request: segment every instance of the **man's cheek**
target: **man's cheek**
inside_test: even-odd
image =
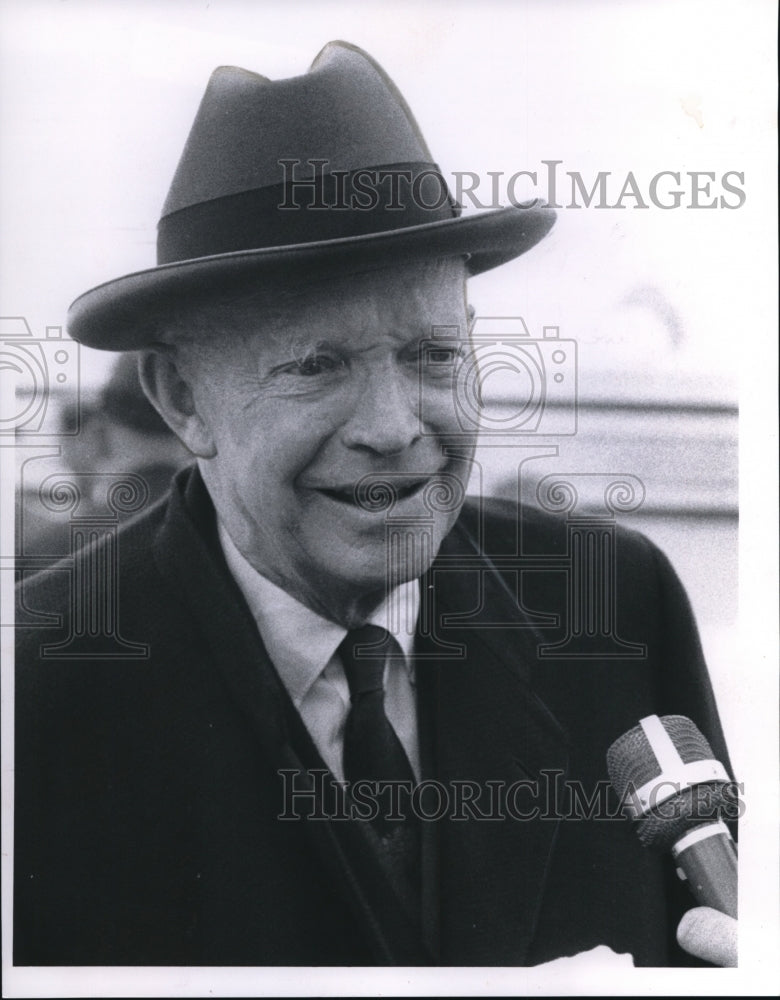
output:
[[[459,411],[456,400],[457,386],[453,377],[434,382],[421,384],[419,395],[419,415],[422,435],[435,435],[461,433],[461,426],[458,416]]]

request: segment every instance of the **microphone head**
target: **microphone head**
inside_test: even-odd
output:
[[[607,765],[610,779],[618,794],[622,796],[631,782],[637,788],[659,775],[661,769],[653,746],[644,727],[641,723],[617,739],[607,751]],[[698,760],[713,758],[713,752],[708,742],[696,725],[688,717],[677,715],[667,715],[659,718],[661,723],[684,764]]]
[[[723,767],[713,759],[713,752],[706,738],[689,718],[675,715],[661,717],[651,716],[616,740],[607,752],[607,767],[614,789],[636,819],[637,834],[645,846],[667,850],[688,831],[719,819],[729,806],[722,790],[729,779]]]

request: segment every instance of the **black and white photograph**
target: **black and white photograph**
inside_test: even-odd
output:
[[[349,0],[0,0],[0,585],[2,589],[2,964],[5,996],[776,995],[780,980],[778,624],[777,6],[765,0],[464,0],[384,3]]]

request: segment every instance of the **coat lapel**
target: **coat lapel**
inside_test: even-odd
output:
[[[419,637],[417,669],[421,698],[421,724],[433,734],[425,745],[426,774],[442,783],[457,818],[435,824],[436,860],[436,898],[438,903],[439,955],[442,964],[522,964],[530,947],[558,825],[550,799],[553,784],[564,780],[568,759],[567,740],[556,721],[530,688],[528,678],[540,638],[488,558],[483,557],[461,523],[450,536],[428,575],[425,591],[432,598],[430,634]]]
[[[172,490],[167,516],[155,544],[155,557],[162,573],[173,580],[199,622],[209,647],[208,656],[219,668],[233,700],[245,714],[266,759],[275,770],[292,770],[299,774],[298,789],[309,779],[312,765],[325,769],[269,658],[247,605],[225,566],[216,535],[212,504],[196,471]],[[304,823],[310,843],[324,871],[328,873],[335,892],[345,899],[379,964],[428,965],[433,957],[423,945],[418,925],[412,923],[389,878],[378,865],[364,823],[317,821]],[[320,804],[325,815],[344,815],[344,806],[336,789],[326,782],[311,786],[324,797]]]

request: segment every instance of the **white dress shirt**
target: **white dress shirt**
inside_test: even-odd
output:
[[[339,780],[344,780],[342,759],[344,726],[350,705],[349,688],[337,650],[348,630],[320,616],[256,571],[238,550],[221,523],[218,527],[220,540],[228,566],[247,602],[268,653],[326,765]],[[390,658],[385,666],[385,711],[406,752],[416,779],[420,778],[414,670],[410,660],[420,602],[419,581],[412,580],[395,589],[369,618],[369,623],[385,628],[395,637],[404,655],[404,660]]]

